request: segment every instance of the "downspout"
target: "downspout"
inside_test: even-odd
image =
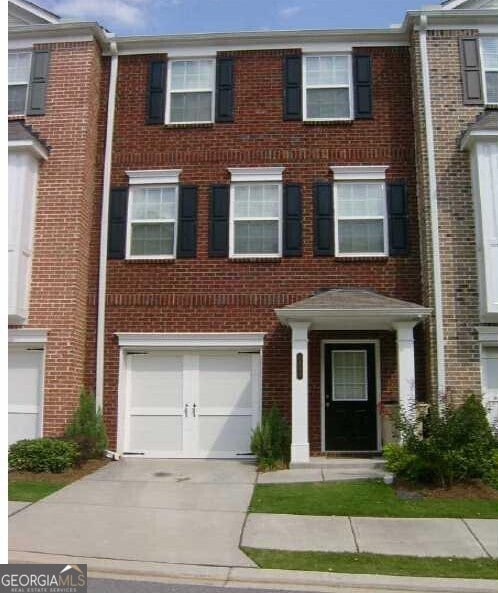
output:
[[[108,220],[110,191],[114,127],[115,104],[118,68],[118,54],[116,42],[111,41],[110,45],[111,59],[107,113],[107,119],[104,162],[102,197],[99,268],[97,321],[96,354],[96,403],[97,409],[103,409],[104,376],[105,330],[107,258],[108,242]]]
[[[436,330],[436,352],[437,374],[437,398],[439,409],[444,408],[444,397],[446,385],[445,368],[445,355],[443,321],[442,286],[441,273],[440,250],[439,231],[436,164],[434,142],[434,136],[428,52],[427,47],[427,15],[423,14],[420,17],[420,28],[419,32],[422,75],[423,98],[424,104],[428,168],[432,250],[433,285],[434,291],[434,310]]]

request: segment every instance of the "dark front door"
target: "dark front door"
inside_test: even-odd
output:
[[[373,344],[325,344],[325,447],[327,451],[377,451],[376,375],[375,368],[375,348]]]

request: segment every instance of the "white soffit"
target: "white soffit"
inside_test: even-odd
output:
[[[231,175],[231,182],[237,182],[282,182],[284,167],[252,167],[250,168],[229,168],[228,170]]]
[[[118,340],[119,346],[123,348],[134,348],[139,347],[148,348],[171,349],[202,349],[255,348],[259,349],[263,347],[265,333],[258,333],[116,333]]]
[[[48,330],[44,329],[9,329],[8,334],[8,340],[9,344],[44,344],[47,340]]]
[[[181,169],[169,169],[167,170],[139,170],[131,171],[133,170],[126,171],[127,177],[128,175],[130,185],[161,184],[179,184],[179,177],[182,171]]]
[[[388,166],[338,166],[331,165],[330,169],[333,173],[334,177],[334,181],[385,181],[386,173]]]

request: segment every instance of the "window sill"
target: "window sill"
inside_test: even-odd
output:
[[[165,127],[168,128],[174,129],[179,128],[213,128],[214,126],[214,122],[206,122],[200,123],[202,122],[198,123],[165,123]]]

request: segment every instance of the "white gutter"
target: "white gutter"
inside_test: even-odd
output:
[[[112,40],[110,44],[111,52],[111,60],[107,114],[107,119],[102,196],[101,222],[100,227],[101,232],[100,241],[99,271],[98,294],[96,352],[96,405],[98,409],[103,409],[104,373],[105,329],[106,295],[107,257],[108,243],[108,222],[112,158],[114,130],[114,122],[118,64],[118,55],[116,43]]]
[[[431,98],[430,79],[426,29],[427,23],[427,16],[423,14],[420,17],[420,29],[419,33],[422,73],[422,82],[425,117],[429,186],[430,211],[431,221],[432,255],[434,298],[434,310],[436,329],[436,352],[437,374],[437,398],[440,410],[443,404],[446,385],[445,368],[445,353],[443,323],[442,287],[441,274],[439,230],[437,191],[437,182],[432,109]]]

